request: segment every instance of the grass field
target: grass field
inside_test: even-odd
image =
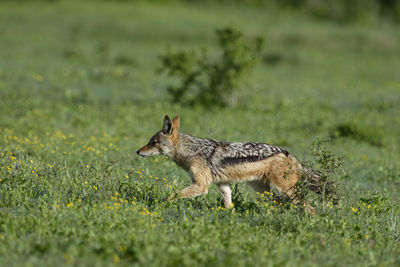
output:
[[[109,265],[172,266],[181,265],[234,266],[395,266],[400,264],[400,163],[400,27],[386,24],[373,26],[341,25],[318,21],[291,13],[242,7],[130,4],[85,4],[60,2],[48,4],[26,4],[0,3],[0,266]],[[255,193],[244,184],[236,185],[234,194],[235,210],[224,210],[219,192],[213,186],[208,195],[190,200],[163,201],[166,196],[190,183],[186,173],[165,157],[140,158],[134,153],[161,127],[164,114],[181,115],[181,131],[197,136],[233,141],[258,141],[281,145],[302,160],[312,160],[309,148],[314,141],[332,139],[324,145],[336,154],[344,157],[345,165],[334,177],[341,184],[339,205],[312,201],[318,215],[311,216],[296,208],[284,208]],[[248,36],[263,35],[267,41],[262,61],[250,75],[241,91],[237,92],[238,103],[233,107],[218,109],[172,105],[165,89],[170,80],[154,71],[159,67],[158,55],[168,49],[195,49],[206,46],[210,52],[215,51],[214,29],[233,24]]]

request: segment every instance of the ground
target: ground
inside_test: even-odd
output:
[[[393,266],[400,264],[399,226],[400,138],[400,32],[398,26],[383,23],[372,26],[336,24],[314,20],[291,12],[242,7],[111,3],[93,4],[59,2],[55,3],[0,4],[0,198],[0,265],[30,266],[131,264],[151,266],[199,265],[220,266],[277,265],[300,266],[323,265],[329,266],[366,265]],[[317,215],[312,216],[295,207],[284,208],[269,200],[270,194],[257,195],[244,184],[234,186],[234,210],[222,209],[222,199],[214,186],[206,196],[190,200],[163,201],[166,197],[190,182],[187,174],[165,157],[141,158],[134,153],[161,127],[164,114],[181,115],[181,131],[197,136],[233,141],[260,141],[282,146],[303,161],[312,160],[309,146],[319,139],[334,153],[344,157],[345,165],[333,178],[341,184],[339,204],[314,202]],[[235,96],[236,104],[231,107],[212,109],[172,104],[165,89],[171,80],[155,71],[159,66],[158,55],[169,49],[199,49],[205,46],[212,54],[216,42],[214,30],[230,24],[242,30],[248,38],[261,34],[266,39],[262,60]]]

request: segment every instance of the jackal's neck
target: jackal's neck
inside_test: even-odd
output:
[[[190,164],[194,157],[198,156],[200,153],[202,156],[206,156],[209,145],[210,140],[200,138],[181,133],[178,133],[177,139],[175,143],[175,150],[171,153],[170,158],[180,166],[188,171],[190,167]]]

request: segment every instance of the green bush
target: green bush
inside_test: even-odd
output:
[[[301,180],[296,184],[298,197],[302,199],[306,198],[309,194],[311,190],[320,196],[319,200],[326,202],[337,203],[339,199],[338,192],[338,183],[335,182],[332,177],[336,173],[342,168],[344,163],[343,158],[330,151],[324,146],[320,140],[317,140],[311,145],[310,150],[313,156],[313,160],[304,162],[303,164],[305,168]]]
[[[329,2],[321,0],[307,0],[305,3],[305,8],[312,16],[323,19],[326,19],[342,23],[350,22],[361,23],[368,23],[375,22],[379,16],[379,5],[378,1],[372,0],[339,1],[329,1]]]
[[[336,138],[340,137],[345,138],[350,138],[357,141],[361,142],[365,142],[375,146],[379,147],[384,145],[383,139],[384,139],[381,133],[377,128],[362,124],[358,121],[354,120],[355,121],[343,122],[338,124],[331,132],[331,137]]]
[[[241,32],[235,28],[229,27],[216,30],[219,47],[221,51],[219,56],[216,60],[212,60],[210,55],[207,54],[204,48],[200,54],[193,51],[188,51],[168,52],[160,56],[161,65],[160,72],[165,72],[169,76],[178,78],[178,85],[168,85],[168,90],[173,102],[180,103],[195,104],[199,104],[203,106],[228,106],[235,90],[239,88],[246,73],[253,67],[260,55],[263,45],[263,38],[257,37],[251,41],[245,41]]]

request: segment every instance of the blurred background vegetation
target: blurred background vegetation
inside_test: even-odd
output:
[[[164,4],[173,3],[210,4],[230,5],[235,4],[260,8],[274,8],[290,10],[309,15],[318,19],[329,20],[341,23],[374,23],[378,20],[384,20],[398,23],[400,20],[400,1],[396,0],[352,0],[354,1],[338,0],[329,1],[325,0],[203,0],[117,0],[90,0],[84,2],[119,2],[130,3],[147,2]],[[65,0],[18,0],[18,2],[61,2]],[[0,0],[0,2],[14,2],[14,0]]]
[[[0,1],[0,265],[54,266],[60,263],[75,265],[135,264],[150,266],[175,265],[240,266],[266,266],[271,265],[308,266],[321,265],[342,266],[361,265],[399,266],[399,233],[400,139],[400,33],[398,1],[324,1],[320,0],[286,1],[48,1]],[[236,213],[215,209],[223,202],[215,186],[206,197],[166,203],[162,199],[190,182],[186,173],[165,157],[141,158],[134,153],[160,128],[164,114],[181,115],[181,131],[197,136],[233,141],[260,141],[282,146],[303,162],[314,160],[308,147],[319,138],[334,155],[343,156],[345,164],[333,178],[346,186],[341,187],[339,206],[310,200],[317,210],[317,216],[309,217],[297,209],[282,209],[264,202],[243,184],[235,185]],[[178,97],[183,80],[195,85],[183,101],[174,101],[174,94]],[[214,84],[229,94],[222,104],[213,102]],[[205,105],[194,105],[199,88],[205,88]]]

